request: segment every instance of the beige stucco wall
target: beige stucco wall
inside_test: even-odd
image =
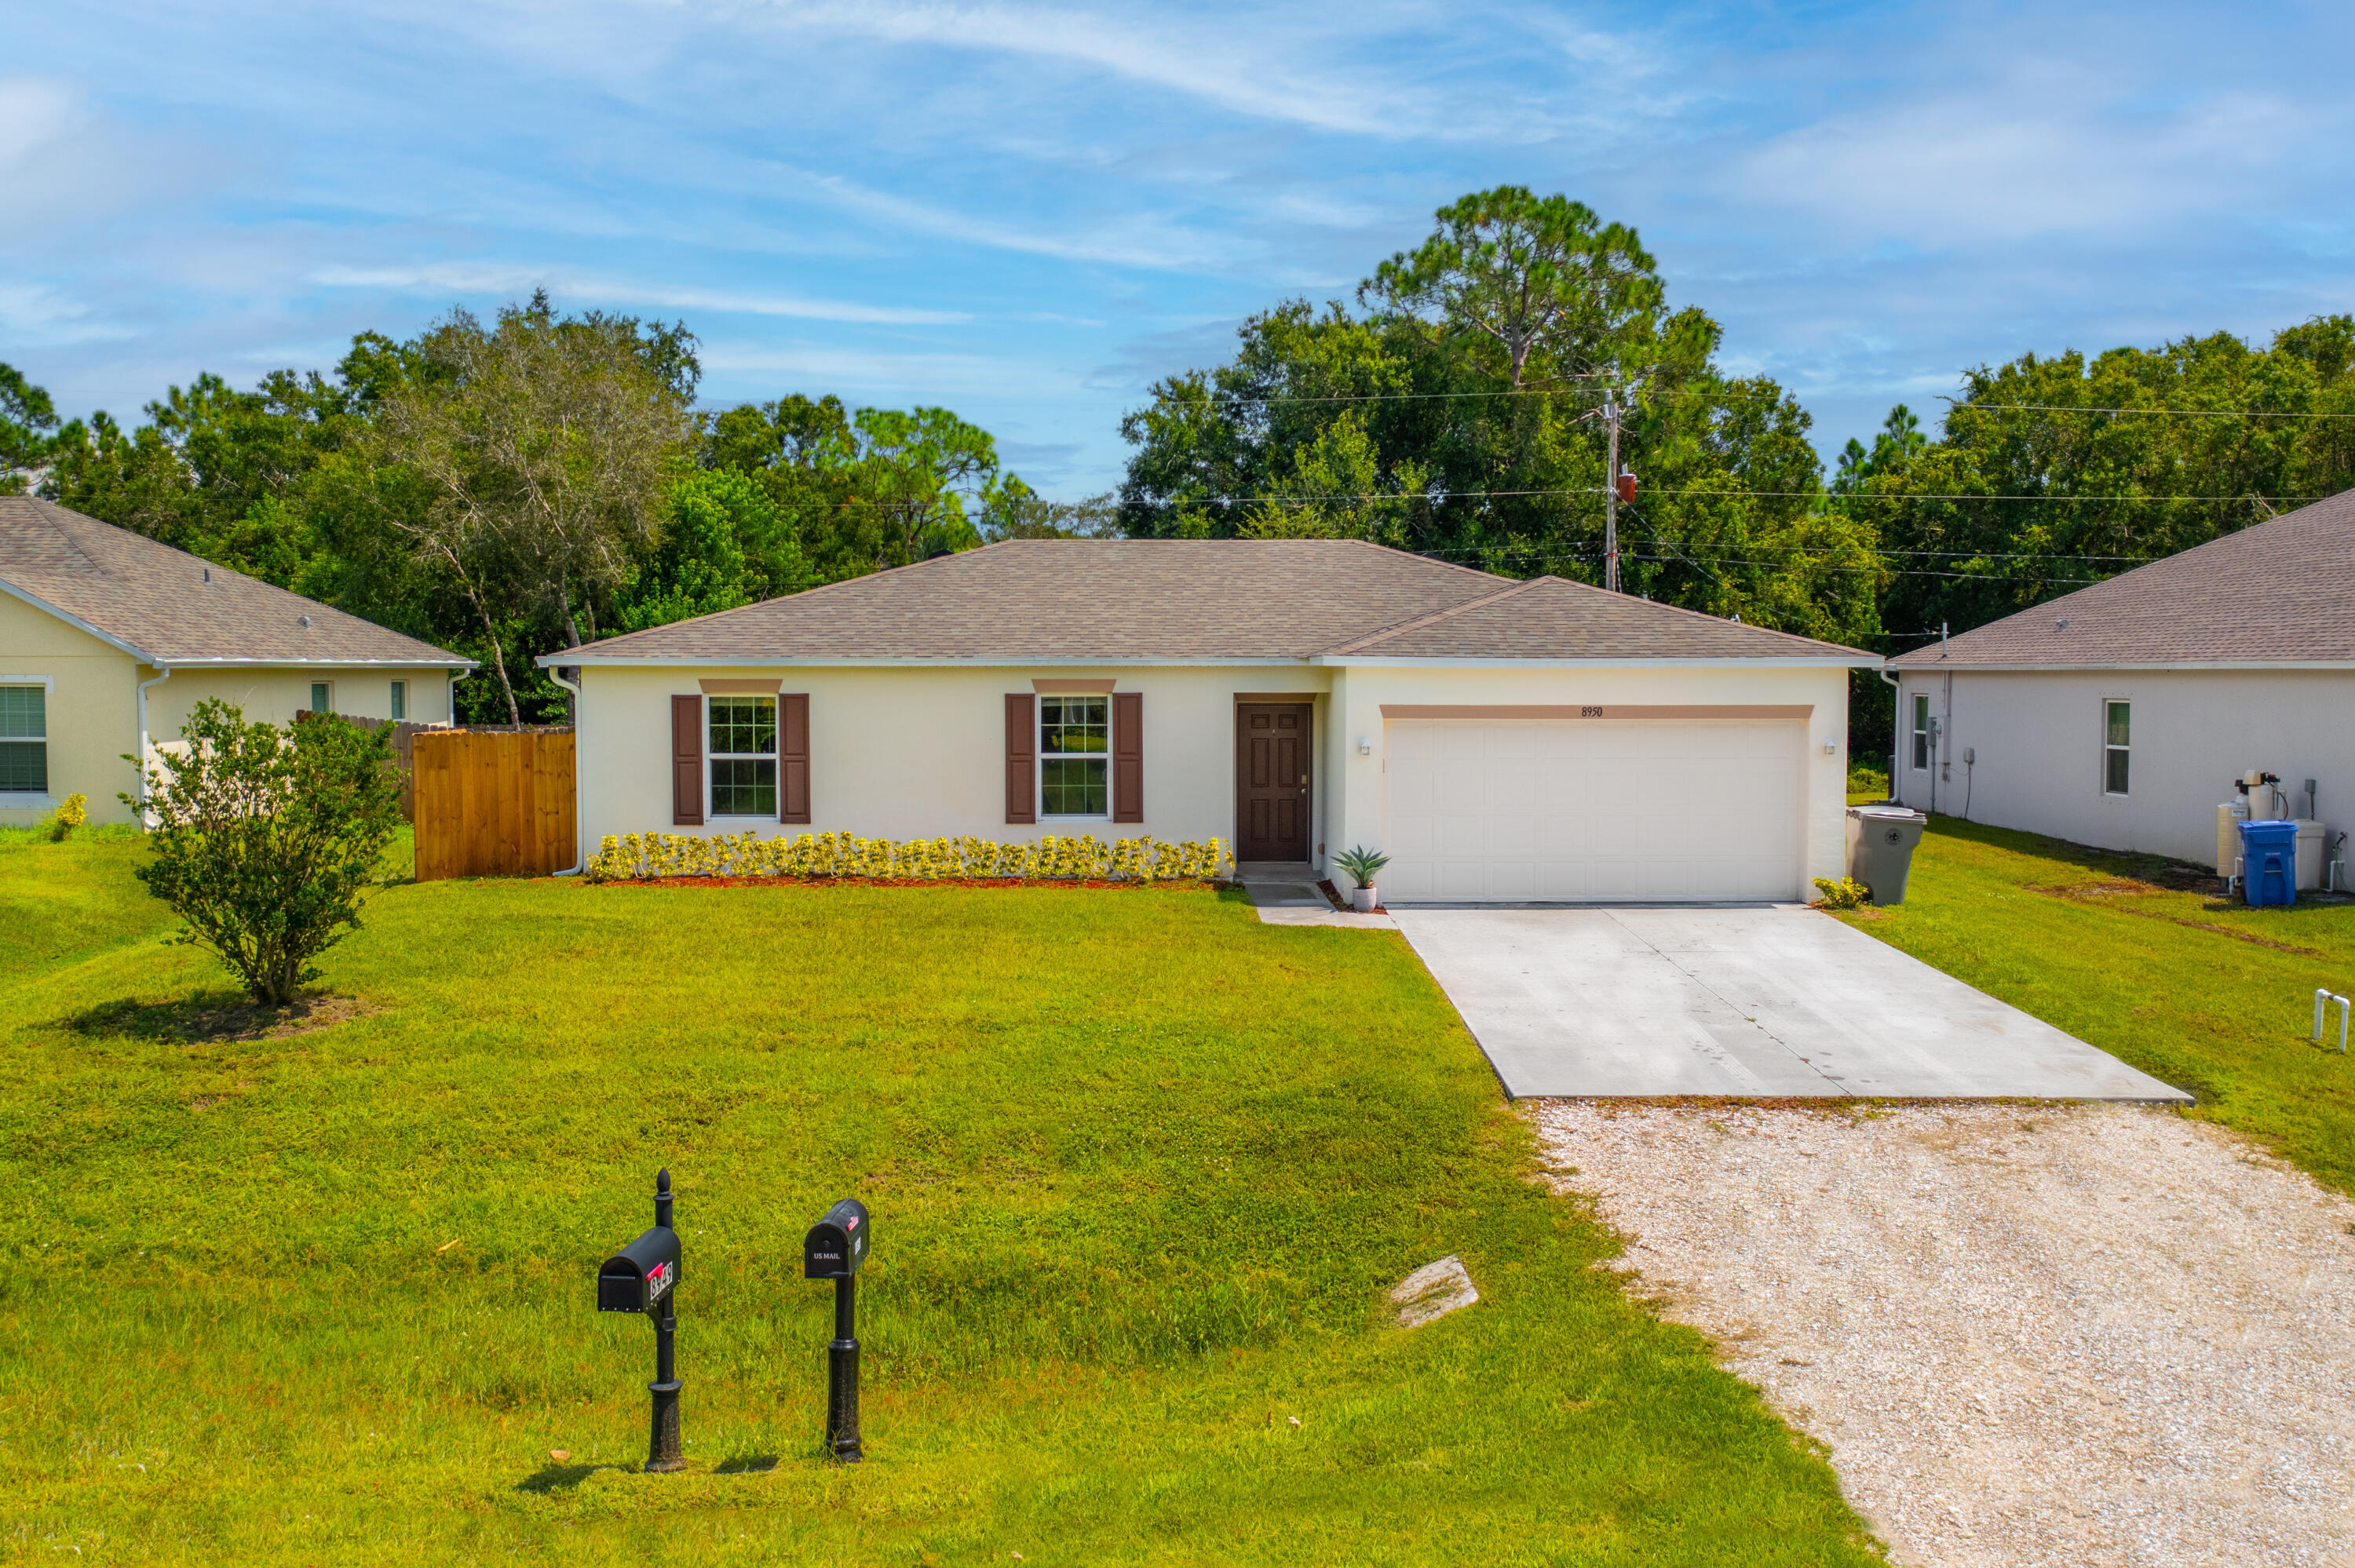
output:
[[[1844,852],[1846,673],[1842,669],[1635,668],[1554,670],[1290,666],[969,668],[585,668],[578,736],[580,820],[585,845],[623,832],[805,832],[771,823],[712,821],[700,830],[671,828],[670,697],[699,691],[701,680],[783,679],[783,690],[810,695],[812,822],[809,829],[895,838],[953,834],[1013,841],[1060,831],[1178,840],[1235,837],[1235,704],[1238,694],[1298,694],[1316,705],[1314,835],[1320,857],[1354,842],[1380,842],[1381,704],[1629,704],[1809,705],[1808,727],[1807,860],[1810,875],[1839,875]],[[1032,680],[1108,679],[1144,695],[1146,821],[1140,825],[1045,821],[1028,828],[1004,822],[1003,694],[1032,691]],[[1359,736],[1371,740],[1371,756],[1358,755]],[[1673,779],[1641,787],[1674,789]]]
[[[1805,863],[1807,877],[1838,878],[1845,865],[1847,676],[1846,668],[1751,668],[1716,665],[1518,668],[1490,666],[1433,667],[1353,665],[1336,671],[1330,736],[1341,760],[1327,776],[1337,781],[1335,815],[1327,823],[1332,847],[1380,846],[1382,824],[1383,705],[1806,706]],[[1630,780],[1633,789],[1674,792],[1678,779]],[[1360,736],[1371,743],[1369,756],[1357,750]]]
[[[48,796],[34,803],[0,806],[0,826],[36,823],[69,793],[83,793],[92,823],[129,821],[133,813],[117,797],[135,788],[135,771],[123,755],[138,750],[137,687],[160,673],[116,647],[17,599],[0,594],[0,683],[14,678],[48,678]],[[308,705],[313,680],[333,681],[337,711],[366,717],[387,716],[391,679],[409,680],[411,721],[441,724],[450,718],[449,672],[442,669],[345,665],[294,668],[184,666],[148,688],[148,736],[151,745],[171,742],[198,701],[213,696],[242,707],[247,719],[285,724]]]
[[[92,821],[128,821],[129,813],[114,797],[134,786],[133,768],[121,757],[136,749],[134,659],[120,650],[10,596],[0,595],[0,683],[48,678],[47,704],[48,796],[30,804],[0,806],[0,825],[21,826],[37,822],[69,793],[85,794]]]
[[[1295,693],[1316,701],[1326,674],[1305,667],[1120,668],[705,668],[681,670],[585,667],[578,734],[580,823],[589,847],[603,835],[634,832],[844,832],[895,839],[947,835],[1023,842],[1048,833],[1093,832],[1100,837],[1151,836],[1168,841],[1233,837],[1235,693]],[[809,694],[812,823],[806,829],[730,820],[674,831],[670,757],[670,698],[698,692],[700,680],[783,678],[784,692]],[[1044,819],[1032,827],[1004,821],[1004,694],[1031,692],[1033,680],[1114,680],[1118,690],[1144,694],[1145,822]]]
[[[1903,673],[1897,791],[1910,805],[1944,812],[2103,848],[2151,852],[2208,865],[2215,863],[2215,806],[2236,799],[2232,781],[2252,768],[2280,775],[2296,813],[2305,814],[2304,779],[2318,779],[2318,813],[2332,834],[2355,822],[2355,671],[2120,671],[2107,672],[1991,672]],[[2104,791],[2103,704],[2115,699],[2132,703],[2129,792],[2121,798]],[[1941,754],[1931,769],[1913,769],[1909,741],[1912,694],[1925,692],[1942,725]]]
[[[291,724],[298,712],[309,708],[313,682],[331,682],[334,711],[357,717],[381,719],[389,717],[390,682],[400,678],[409,682],[409,723],[439,724],[450,721],[449,671],[437,668],[400,668],[385,666],[220,667],[180,665],[169,680],[149,688],[149,734],[152,742],[173,740],[199,701],[213,697],[240,708],[247,721]]]

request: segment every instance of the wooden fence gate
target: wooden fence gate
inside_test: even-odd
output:
[[[546,874],[572,866],[576,862],[575,736],[570,731],[470,731],[421,730],[412,737],[416,877],[419,882],[477,874]]]

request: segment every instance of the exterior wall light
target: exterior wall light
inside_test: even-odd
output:
[[[1358,751],[1362,756],[1370,756],[1372,749],[1371,737],[1361,736],[1358,742]]]

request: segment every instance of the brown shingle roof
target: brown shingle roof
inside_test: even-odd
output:
[[[1487,657],[1780,659],[1848,657],[1872,663],[1873,654],[1633,598],[1552,577],[1544,577],[1331,651],[1354,657],[1476,658]]]
[[[1901,668],[2018,666],[2064,668],[2176,663],[2355,662],[2355,602],[2349,594],[2355,575],[2355,489],[2274,519],[2147,565],[1891,661]]]
[[[1316,656],[1541,658],[1871,656],[1550,578],[1528,584],[1353,540],[1024,540],[1010,541],[608,641],[542,661],[567,664],[616,659],[752,663],[837,660],[947,661],[1306,660]]]
[[[473,661],[36,497],[0,496],[0,582],[130,648],[149,662],[306,662],[466,666]]]

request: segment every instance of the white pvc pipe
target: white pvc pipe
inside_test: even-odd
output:
[[[160,674],[151,679],[138,683],[136,687],[136,718],[139,762],[137,767],[138,790],[142,827],[146,826],[145,806],[149,798],[148,776],[149,741],[147,694],[150,687],[170,679],[174,672],[172,666],[160,666]]]
[[[551,874],[557,876],[569,876],[581,874],[584,870],[586,858],[584,828],[585,815],[581,810],[580,792],[580,726],[584,711],[581,687],[573,681],[565,679],[559,667],[551,665],[547,667],[550,678],[572,693],[576,757],[575,798],[576,830],[576,861],[571,866]]]

